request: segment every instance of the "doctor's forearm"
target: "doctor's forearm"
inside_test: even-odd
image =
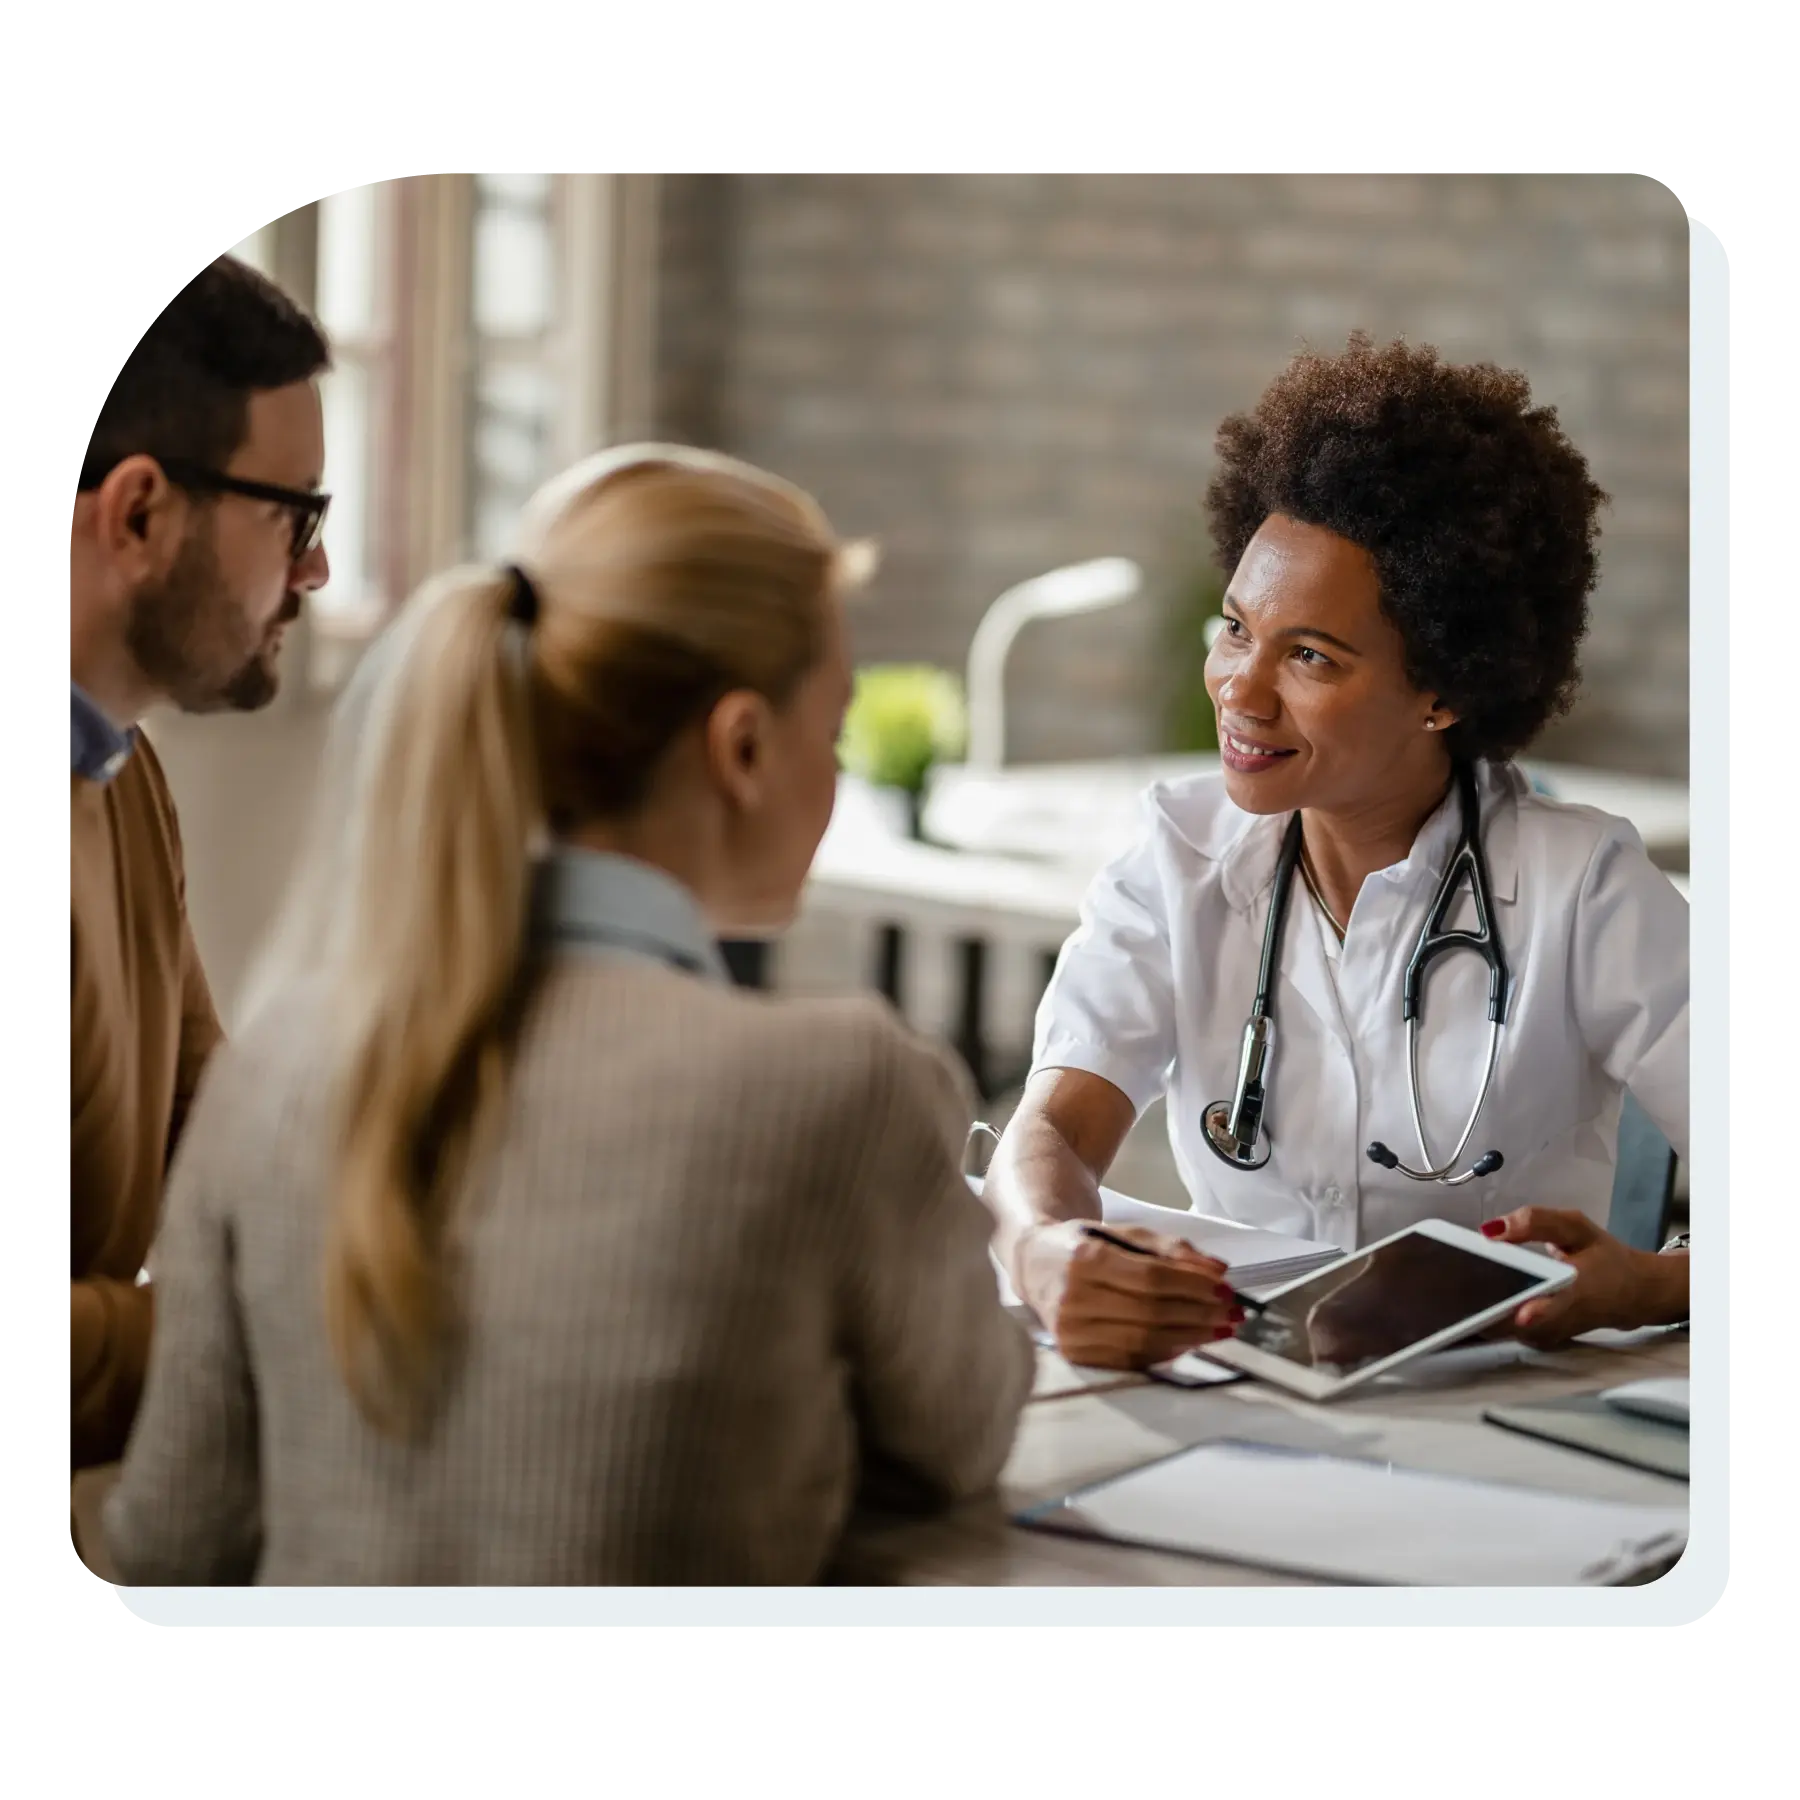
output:
[[[994,1249],[1007,1271],[1016,1271],[1019,1244],[1035,1227],[1071,1218],[1101,1218],[1098,1183],[1053,1124],[1041,1116],[1013,1120],[989,1170],[984,1192],[996,1217]]]
[[[995,1154],[984,1189],[996,1219],[995,1249],[1006,1267],[1012,1269],[1018,1242],[1035,1227],[1076,1218],[1101,1217],[1099,1185],[1135,1119],[1131,1103],[1109,1083],[1079,1071],[1049,1070],[1034,1077]]]

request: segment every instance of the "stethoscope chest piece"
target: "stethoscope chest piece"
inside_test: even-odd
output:
[[[1266,1133],[1253,1133],[1247,1141],[1234,1133],[1231,1127],[1232,1103],[1225,1101],[1217,1101],[1206,1107],[1203,1114],[1203,1124],[1209,1147],[1230,1166],[1242,1171],[1253,1171],[1265,1166],[1272,1150]]]

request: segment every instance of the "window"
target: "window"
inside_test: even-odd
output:
[[[603,445],[646,433],[654,416],[654,264],[657,252],[657,186],[655,176],[478,175],[467,180],[466,461],[461,553],[489,560],[504,556],[512,546],[519,509],[552,472]]]
[[[485,175],[472,178],[472,226],[470,234],[470,356],[468,501],[465,522],[469,554],[483,560],[500,560],[508,552],[521,506],[554,467],[560,445],[558,407],[566,402],[568,383],[560,380],[559,289],[564,258],[558,216],[561,183],[546,175]]]
[[[466,558],[497,560],[509,553],[522,503],[557,466],[649,423],[655,204],[653,177],[486,174],[421,177],[347,190],[270,223],[236,249],[315,312],[332,339],[334,367],[323,385],[328,487],[335,497],[326,535],[333,576],[314,607],[316,679],[330,686],[387,609],[434,571]]]
[[[381,184],[336,194],[262,228],[234,250],[316,313],[332,342],[333,366],[321,385],[326,449],[325,483],[334,498],[326,534],[332,577],[314,599],[314,620],[326,637],[367,634],[391,599],[395,472],[387,447],[397,442],[393,273],[398,184]]]
[[[321,619],[354,627],[373,624],[394,596],[390,587],[395,574],[396,472],[385,450],[397,441],[394,305],[397,183],[353,189],[321,200],[316,207],[315,310],[332,344],[333,368],[322,386],[328,483],[334,496],[330,527],[331,579],[315,601]]]

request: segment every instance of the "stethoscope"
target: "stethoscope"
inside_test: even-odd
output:
[[[1456,1186],[1497,1171],[1504,1163],[1499,1151],[1489,1150],[1467,1168],[1456,1172],[1483,1109],[1494,1073],[1509,987],[1507,963],[1494,924],[1486,863],[1480,840],[1479,804],[1472,765],[1459,761],[1455,769],[1461,813],[1461,837],[1444,873],[1405,973],[1402,999],[1408,1039],[1409,1099],[1424,1168],[1412,1169],[1381,1141],[1367,1146],[1369,1160],[1414,1180]],[[1460,948],[1479,953],[1489,970],[1489,1037],[1486,1065],[1478,1095],[1457,1147],[1443,1166],[1433,1166],[1422,1115],[1418,1061],[1422,987],[1426,970],[1437,957]],[[1244,1030],[1234,1099],[1211,1103],[1203,1113],[1204,1137],[1216,1155],[1233,1168],[1249,1171],[1261,1168],[1270,1158],[1269,1138],[1262,1128],[1268,1068],[1274,1038],[1271,997],[1287,906],[1302,847],[1302,816],[1296,811],[1286,828],[1266,922],[1258,981],[1252,1012]],[[1475,932],[1444,930],[1459,882],[1467,874],[1478,922]]]

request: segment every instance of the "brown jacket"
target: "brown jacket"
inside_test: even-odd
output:
[[[137,1405],[148,1353],[152,1318],[152,1289],[136,1283],[156,1228],[166,1167],[203,1066],[221,1031],[186,918],[181,848],[175,812],[160,766],[141,733],[129,759],[109,782],[72,775],[71,1463],[75,1469],[111,1461],[121,1453]]]

